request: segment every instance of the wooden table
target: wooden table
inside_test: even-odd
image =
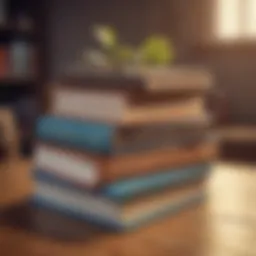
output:
[[[0,256],[44,256],[48,255],[61,256],[96,256],[100,255],[123,256],[127,255],[138,256],[162,255],[187,256],[235,256],[243,256],[256,255],[256,167],[252,166],[217,164],[207,185],[209,200],[204,204],[173,217],[158,221],[148,226],[126,234],[114,234],[98,231],[90,231],[86,223],[75,222],[67,224],[69,220],[53,213],[48,216],[48,225],[41,213],[36,217],[38,229],[29,229],[21,225],[12,225],[5,220],[6,214],[2,215],[3,223],[0,227]],[[32,192],[31,177],[28,163],[21,161],[11,163],[8,167],[4,166],[0,172],[0,206],[7,206],[19,202],[21,198],[25,198]],[[80,236],[52,236],[57,226],[65,233],[70,229],[80,232]],[[17,219],[16,224],[21,224],[25,218],[29,223],[34,214],[26,215],[17,207],[15,214]],[[14,213],[8,211],[10,216]]]
[[[232,127],[227,127],[219,130],[220,142],[221,140],[220,147],[220,154],[223,159],[229,160],[233,160],[247,162],[256,163],[256,126],[230,126]]]

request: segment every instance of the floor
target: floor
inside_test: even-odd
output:
[[[18,202],[23,198],[27,198],[33,189],[31,182],[30,163],[16,160],[9,164],[0,166],[0,206],[4,209],[1,216],[2,220],[0,226],[0,256],[42,256],[46,255],[75,256],[85,255],[94,256],[102,255],[121,256],[131,255],[146,256],[154,255],[159,256],[165,255],[194,256],[245,256],[256,255],[256,166],[232,164],[216,163],[208,182],[207,187],[209,198],[205,204],[197,206],[176,216],[165,219],[138,230],[124,234],[112,234],[94,229],[85,223],[79,223],[49,212],[33,212]],[[6,211],[5,207],[9,208],[14,204],[21,205]],[[23,225],[25,222],[30,225]],[[38,228],[28,228],[34,226]]]

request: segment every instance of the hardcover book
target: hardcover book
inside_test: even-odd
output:
[[[195,87],[200,89],[209,87],[210,79],[205,72],[186,69],[173,68],[171,69],[148,70],[139,74],[131,74],[127,75],[123,74],[110,74],[106,76],[97,75],[88,75],[81,78],[66,79],[56,85],[52,96],[50,111],[55,115],[117,124],[128,125],[149,124],[161,122],[172,122],[176,123],[183,122],[189,119],[205,118],[207,114],[204,110],[204,99],[200,96],[172,97],[173,91],[183,90],[188,86],[190,89]]]
[[[176,148],[169,148],[161,150],[156,150],[138,154],[132,154],[121,156],[111,156],[113,157],[92,155],[87,153],[71,150],[67,148],[62,148],[40,143],[37,147],[35,153],[35,167],[60,178],[64,178],[76,184],[92,189],[102,184],[130,177],[138,176],[157,173],[160,170],[166,168],[174,168],[213,160],[216,155],[216,147],[213,143],[201,144],[192,147]]]
[[[150,126],[125,127],[121,127],[114,125],[98,123],[94,123],[87,121],[81,121],[73,119],[69,119],[53,116],[45,116],[39,119],[37,130],[37,135],[40,140],[47,141],[76,149],[87,150],[93,153],[115,155],[132,152],[144,151],[150,149],[177,146],[181,146],[191,144],[196,144],[201,141],[213,138],[206,131],[206,123],[189,123],[182,125],[176,125],[170,124]]]
[[[188,66],[172,66],[174,67],[148,68],[137,68],[129,72],[122,71],[118,72],[114,71],[114,72],[109,71],[103,72],[98,71],[94,72],[83,72],[83,74],[69,75],[63,78],[60,82],[62,85],[69,86],[74,86],[84,88],[97,88],[109,91],[110,90],[129,91],[127,92],[159,93],[166,94],[166,93],[182,95],[185,91],[190,94],[194,92],[204,92],[210,89],[213,83],[213,79],[210,73],[206,70],[204,68]]]
[[[203,186],[198,183],[193,183],[192,185],[166,189],[157,193],[149,194],[134,200],[123,203],[118,202],[106,197],[89,193],[86,194],[76,190],[63,186],[58,186],[48,180],[41,178],[37,183],[35,195],[33,201],[36,205],[54,209],[72,216],[73,217],[93,222],[102,225],[112,227],[110,228],[123,229],[132,228],[152,220],[171,213],[178,210],[182,207],[186,206],[199,200],[204,196]]]

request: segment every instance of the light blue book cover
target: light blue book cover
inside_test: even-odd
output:
[[[163,170],[159,173],[151,175],[139,177],[113,183],[108,185],[100,191],[103,195],[107,195],[107,197],[112,198],[118,201],[121,200],[126,200],[134,197],[141,194],[147,193],[148,191],[152,191],[161,189],[172,186],[177,186],[181,184],[185,184],[199,180],[206,176],[209,172],[210,168],[210,164],[199,164],[197,165],[175,169]]]
[[[89,150],[96,153],[110,153],[113,139],[115,134],[115,126],[110,125],[106,124],[85,122],[86,121],[75,120],[52,116],[45,116],[40,118],[38,122],[37,131],[38,138],[47,141],[56,142],[64,145],[81,149],[85,150]]]
[[[110,124],[86,121],[48,115],[42,117],[38,120],[37,133],[38,138],[44,141],[56,143],[65,147],[83,150],[95,153],[107,155],[112,154],[122,154],[135,152],[155,149],[158,148],[185,146],[200,142],[204,138],[198,139],[193,138],[194,143],[191,141],[192,136],[184,136],[182,141],[181,137],[178,139],[172,137],[162,138],[148,139],[141,143],[140,140],[132,139],[126,143],[121,143],[121,146],[116,147],[116,138],[118,131],[117,132],[118,126]],[[204,137],[205,141],[209,141],[211,139]]]
[[[115,182],[104,186],[97,191],[93,192],[100,196],[105,197],[110,199],[116,202],[122,203],[137,196],[151,192],[155,190],[159,190],[173,186],[173,187],[200,180],[206,176],[209,172],[210,168],[210,164],[199,164],[193,166],[182,168],[162,170],[156,174],[132,178],[126,180],[120,181]],[[42,170],[37,170],[34,172],[36,180],[56,185],[80,192],[81,194],[89,192],[85,187],[84,189],[79,187],[75,184],[70,183],[68,180],[61,179],[56,177],[49,173]]]
[[[207,194],[201,192],[197,192],[199,193],[187,197],[177,202],[168,204],[164,207],[156,209],[146,214],[139,217],[135,220],[127,223],[123,222],[115,221],[107,219],[83,212],[77,210],[67,205],[64,205],[59,202],[55,202],[47,200],[43,198],[39,195],[34,197],[32,201],[33,205],[40,208],[44,208],[56,211],[60,213],[76,219],[88,222],[99,225],[112,230],[119,231],[128,231],[157,220],[177,213],[203,201]]]

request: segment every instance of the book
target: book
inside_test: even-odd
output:
[[[71,190],[66,187],[55,186],[47,182],[41,180],[37,183],[35,195],[32,202],[38,206],[51,208],[76,218],[81,219],[112,228],[121,230],[136,227],[168,214],[173,213],[179,210],[183,207],[199,201],[205,196],[202,185],[198,184],[194,184],[187,187],[176,188],[176,189],[171,188],[155,194],[152,194],[124,204],[120,204],[112,201],[106,198],[100,198],[92,194],[81,194],[75,190]]]
[[[0,48],[0,78],[6,78],[8,76],[9,68],[9,56],[8,47],[4,45],[1,45]]]
[[[35,169],[34,173],[36,181],[42,181],[51,184],[55,186],[67,187],[69,189],[79,191],[83,194],[86,193],[92,194],[96,193],[101,195],[114,201],[121,202],[127,201],[144,194],[148,194],[155,191],[163,190],[163,189],[171,186],[174,187],[179,185],[183,185],[189,183],[205,178],[209,172],[210,168],[209,163],[197,163],[197,164],[186,166],[174,168],[168,167],[164,169],[159,169],[156,173],[139,176],[116,181],[103,184],[93,191],[89,190],[86,186],[81,186],[77,183],[72,183],[67,179],[58,177],[50,173],[45,170],[39,169]]]
[[[99,88],[102,90],[124,90],[130,92],[140,92],[161,93],[166,94],[166,92],[173,94],[179,93],[179,95],[188,92],[203,92],[207,91],[212,87],[213,79],[210,73],[205,68],[186,66],[172,66],[174,67],[148,68],[138,68],[127,71],[124,70],[120,71],[108,71],[84,72],[80,74],[69,75],[63,78],[60,82],[62,85],[91,88]]]
[[[103,123],[95,123],[88,121],[82,121],[74,119],[70,119],[54,116],[44,116],[39,119],[37,127],[37,137],[43,141],[47,141],[69,147],[89,151],[93,153],[117,155],[118,154],[141,151],[152,148],[160,148],[166,146],[177,146],[195,143],[206,137],[206,129],[207,123],[199,121],[191,122],[187,120],[186,124],[175,125],[171,123],[163,125],[127,127],[123,126],[119,127],[119,126]]]
[[[33,72],[32,62],[33,48],[30,44],[21,40],[16,40],[11,43],[10,52],[10,72],[13,77],[22,78],[26,77],[24,78],[30,77]]]
[[[159,170],[167,168],[174,168],[202,162],[209,162],[215,158],[217,151],[216,145],[213,143],[202,143],[191,147],[158,149],[138,154],[132,154],[120,156],[99,156],[87,153],[54,146],[41,143],[37,145],[35,152],[34,164],[36,169],[42,169],[51,174],[57,177],[66,179],[72,182],[92,189],[102,184],[130,177],[157,173]]]
[[[119,73],[113,73],[109,72],[104,75],[100,73],[88,74],[81,77],[66,78],[54,86],[51,103],[50,110],[54,115],[103,122],[127,125],[149,124],[168,121],[176,123],[183,122],[189,119],[192,120],[206,117],[207,113],[204,109],[204,101],[202,95],[198,96],[174,97],[175,92],[193,88],[208,88],[211,82],[210,75],[202,70],[183,68],[174,68],[168,69],[162,68],[160,69],[146,69],[133,72],[129,74],[121,72]]]
[[[7,11],[6,0],[0,0],[0,27],[3,26],[7,25],[6,24],[7,18]]]
[[[177,123],[186,121],[188,119],[198,119],[198,117],[204,118],[207,114],[204,109],[204,102],[202,97],[196,97],[172,100],[169,99],[154,101],[154,97],[142,97],[137,102],[126,92],[107,91],[79,89],[71,88],[64,88],[60,86],[55,89],[50,110],[54,115],[85,120],[89,120],[99,122],[103,122],[126,125],[152,124],[162,122],[170,122]]]

